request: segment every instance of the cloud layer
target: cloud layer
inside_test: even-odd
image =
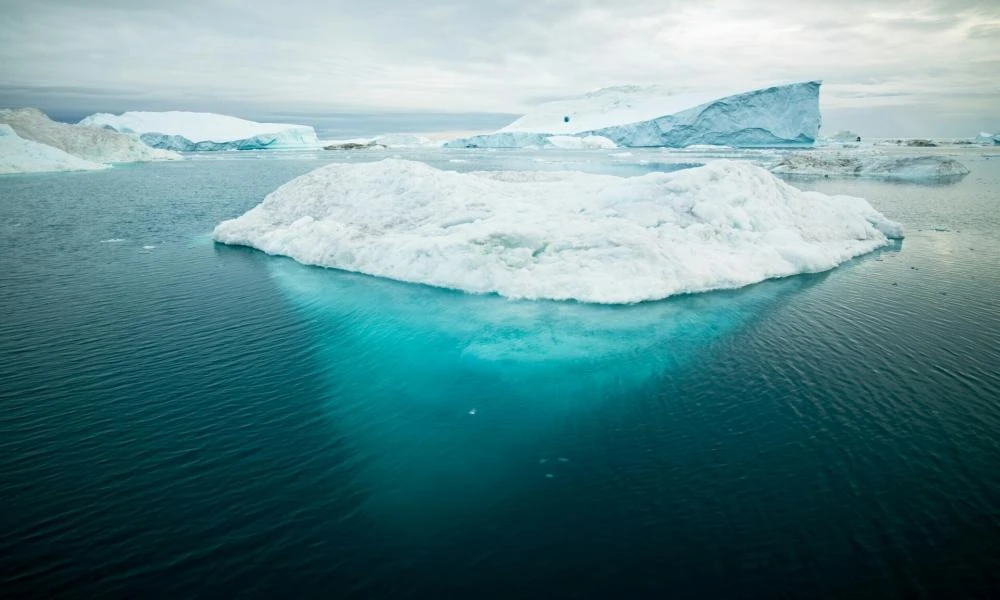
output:
[[[827,121],[867,121],[919,133],[931,121],[939,128],[1000,127],[1000,3],[962,0],[815,3],[783,0],[724,0],[713,2],[637,0],[453,0],[356,2],[289,0],[281,3],[175,0],[169,3],[139,3],[128,0],[0,0],[0,104],[35,104],[55,111],[183,108],[248,114],[424,112],[517,113],[541,99],[571,95],[600,87],[629,83],[663,83],[681,90],[751,88],[784,81],[824,78],[823,102]]]

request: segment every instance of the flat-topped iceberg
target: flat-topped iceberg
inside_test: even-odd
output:
[[[573,99],[544,104],[496,133],[457,139],[447,143],[446,147],[522,147],[526,145],[545,145],[537,141],[555,135],[584,136],[601,136],[619,146],[634,147],[684,147],[701,144],[737,147],[804,146],[814,144],[821,124],[819,101],[820,81],[811,81],[771,87],[729,95],[701,94],[671,94],[660,86],[645,87],[635,86],[608,88]]]
[[[180,159],[180,155],[174,152],[153,148],[145,144],[135,136],[102,129],[97,129],[53,121],[42,111],[32,108],[0,110],[0,123],[9,125],[21,138],[44,144],[56,148],[85,160],[100,163],[125,163]]]
[[[770,278],[826,270],[902,236],[901,228],[859,198],[800,191],[761,168],[745,162],[717,161],[699,168],[630,178],[574,172],[501,171],[463,173],[439,170],[419,162],[390,159],[366,164],[331,164],[286,183],[241,217],[220,223],[213,232],[217,242],[254,247],[271,254],[290,256],[299,262],[474,293],[495,293],[511,298],[567,300],[600,303],[631,303],[665,298],[674,294],[740,287]]]
[[[143,141],[152,147],[185,152],[200,151],[273,149],[320,146],[315,131],[311,126],[290,124],[260,123],[226,115],[182,111],[148,112],[124,112],[120,115],[100,113],[89,116],[80,121],[80,125],[99,128],[109,128],[120,132],[138,134]]]
[[[82,159],[57,148],[22,138],[8,124],[0,124],[0,174],[40,172],[98,170],[107,168],[107,166]]]
[[[942,156],[888,156],[881,154],[847,154],[816,152],[801,152],[787,155],[769,170],[775,173],[786,175],[859,177],[869,177],[912,180],[957,178],[969,173],[968,167],[956,160]]]

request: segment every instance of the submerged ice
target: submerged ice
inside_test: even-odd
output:
[[[439,170],[419,162],[390,159],[366,164],[331,164],[286,183],[241,217],[218,224],[213,237],[221,243],[249,246],[311,264],[474,293],[494,293],[511,298],[567,300],[601,303],[631,303],[664,298],[675,294],[739,287],[774,277],[822,271],[887,244],[890,237],[902,237],[901,228],[859,198],[800,191],[761,168],[744,162],[718,161],[694,169],[629,178],[573,172],[455,172]]]

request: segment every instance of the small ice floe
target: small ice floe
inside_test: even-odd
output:
[[[477,411],[478,410],[474,408],[468,411],[469,416],[470,415],[476,415]]]
[[[539,464],[544,464],[548,462],[550,460],[547,458],[543,458],[539,460]]]
[[[470,162],[466,159],[449,159],[448,163],[467,163]]]
[[[100,243],[121,243],[127,241],[123,238],[108,238],[110,239],[106,239],[100,240],[99,244]]]
[[[142,246],[143,251],[144,250],[151,250],[156,248],[156,246],[154,245],[146,245]]]
[[[545,476],[546,478],[550,479],[555,477],[555,475],[551,473],[546,473]]]
[[[569,462],[569,460],[568,458],[560,457],[558,459],[559,462],[564,462],[562,463]]]

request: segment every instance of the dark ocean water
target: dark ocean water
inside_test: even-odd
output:
[[[0,597],[644,598],[683,597],[996,597],[1000,581],[1000,159],[972,151],[961,158],[973,171],[957,184],[927,185],[808,179],[800,187],[861,196],[908,228],[906,240],[824,274],[800,276],[746,288],[626,307],[522,302],[456,293],[314,268],[249,250],[213,245],[209,234],[216,222],[243,213],[280,184],[331,159],[328,155],[215,157],[81,174],[4,176],[0,185]],[[528,156],[454,155],[434,159],[451,168],[510,165],[555,168]],[[579,168],[628,174],[672,165],[593,161]]]

